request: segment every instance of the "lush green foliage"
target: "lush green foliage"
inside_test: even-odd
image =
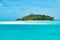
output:
[[[45,15],[41,15],[37,14],[38,15],[32,14],[25,16],[24,17],[20,19],[21,18],[15,19],[18,20],[54,20],[54,17],[49,16]]]

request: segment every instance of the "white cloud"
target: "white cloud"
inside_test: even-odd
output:
[[[3,3],[0,3],[0,7],[3,6]]]
[[[60,2],[60,0],[55,0],[58,2]]]

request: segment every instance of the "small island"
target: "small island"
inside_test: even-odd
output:
[[[53,17],[46,15],[35,14],[32,14],[25,16],[21,18],[15,19],[19,21],[20,20],[24,21],[25,20],[54,20],[54,17]]]

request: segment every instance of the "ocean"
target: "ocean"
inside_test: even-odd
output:
[[[58,23],[54,24],[0,24],[0,40],[60,40],[60,24]]]

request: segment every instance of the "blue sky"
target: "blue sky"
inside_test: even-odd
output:
[[[57,20],[59,20],[60,18],[60,0],[0,0],[0,20],[16,20],[14,19],[20,18],[26,15],[34,13],[37,14],[43,14],[47,15],[52,16]]]

